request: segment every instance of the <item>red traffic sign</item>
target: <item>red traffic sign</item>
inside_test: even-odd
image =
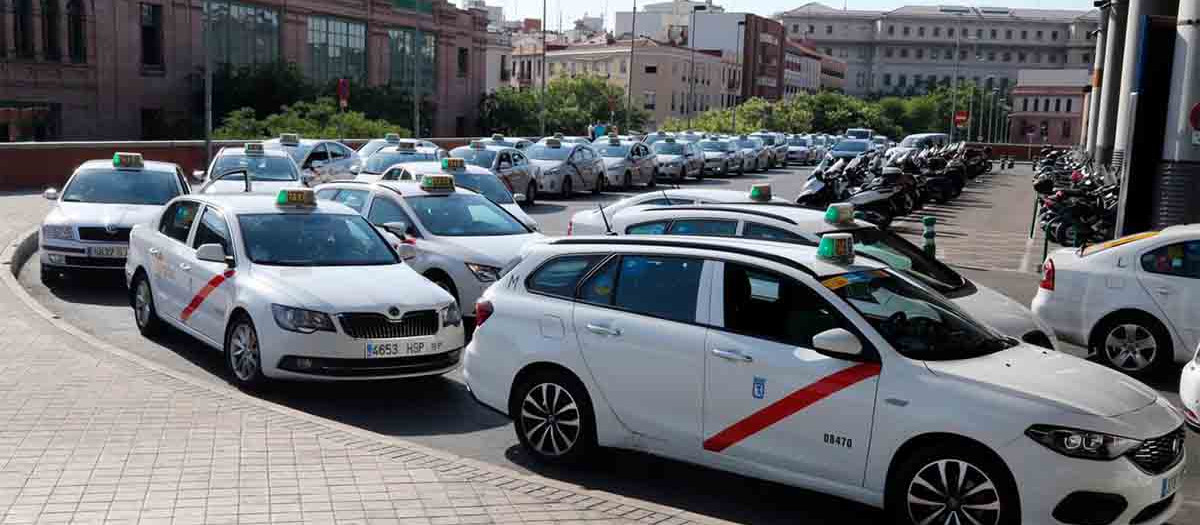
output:
[[[344,78],[338,80],[337,87],[337,94],[340,105],[343,109],[347,107],[350,87],[349,80]]]
[[[1194,130],[1200,131],[1200,102],[1199,102],[1193,106],[1190,113],[1190,124]]]
[[[967,123],[969,116],[968,111],[959,111],[955,114],[954,121],[956,125],[961,126]]]

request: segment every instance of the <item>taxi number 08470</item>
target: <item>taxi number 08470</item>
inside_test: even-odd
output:
[[[366,358],[384,358],[423,354],[440,351],[443,343],[439,341],[412,341],[408,342],[366,343]]]

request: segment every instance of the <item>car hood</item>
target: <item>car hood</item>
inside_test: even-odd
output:
[[[536,166],[544,170],[547,170],[557,168],[563,165],[566,161],[556,160],[542,160],[530,159],[529,161],[531,165]]]
[[[544,238],[541,233],[529,233],[531,234],[515,235],[479,236],[465,237],[443,236],[437,238],[437,242],[443,247],[455,251],[459,258],[469,262],[502,268],[506,266],[519,256],[521,249],[526,243]]]
[[[603,165],[604,163],[605,168],[624,167],[627,163],[627,159],[623,158],[611,157],[602,157]]]
[[[74,225],[87,225],[125,227],[131,227],[136,224],[143,224],[152,222],[164,209],[160,205],[101,204],[97,203],[65,202],[60,201],[50,212],[45,219],[45,223],[66,223]]]
[[[332,314],[344,312],[383,312],[394,306],[404,310],[416,308],[436,308],[453,302],[453,297],[443,289],[429,281],[405,264],[382,266],[300,267],[256,265],[253,270],[254,277],[279,293],[292,299],[290,306],[312,309]],[[327,298],[337,298],[331,303]]]
[[[299,181],[271,181],[267,182],[251,182],[251,194],[273,194],[278,193],[281,189],[292,188],[304,188],[303,184]],[[212,182],[204,187],[201,193],[208,194],[216,194],[245,193],[245,183],[241,181],[226,181],[222,180]]]
[[[987,287],[974,283],[977,291],[971,294],[951,299],[956,305],[990,326],[1009,336],[1020,339],[1027,333],[1037,330],[1042,331],[1050,338],[1054,338],[1053,331],[1047,331],[1040,321],[1027,307]]]
[[[656,161],[660,163],[677,161],[681,161],[684,157],[680,155],[672,155],[660,154],[656,156]]]
[[[712,151],[705,151],[703,154],[706,159],[714,158],[718,159],[722,159],[726,156],[728,152]]]
[[[1004,394],[1047,403],[1060,409],[1086,415],[1113,417],[1139,410],[1155,402],[1158,397],[1155,391],[1134,379],[1094,363],[1064,353],[1056,352],[1026,344],[1022,344],[1007,350],[977,358],[947,361],[929,361],[925,364],[933,373],[954,378],[978,387],[989,388]]]

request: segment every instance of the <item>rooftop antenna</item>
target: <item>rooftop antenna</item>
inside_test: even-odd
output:
[[[611,225],[607,217],[602,203],[597,203],[597,207],[605,225],[606,235],[616,235],[612,230]]]
[[[672,205],[671,199],[669,197],[666,193],[664,189],[661,192],[664,198],[667,202],[668,206]],[[678,185],[673,185],[674,189],[678,189]]]

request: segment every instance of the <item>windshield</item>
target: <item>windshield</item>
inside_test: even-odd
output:
[[[935,292],[915,285],[882,269],[849,273],[825,278],[821,283],[856,309],[900,354],[913,359],[933,361],[965,359],[994,353],[1017,345],[1017,341],[997,334],[964,313],[946,299]]]
[[[545,145],[537,144],[527,148],[526,152],[529,158],[536,160],[566,160],[572,149],[565,147],[553,148]]]
[[[381,173],[393,165],[400,163],[422,161],[434,161],[438,160],[435,154],[432,153],[388,151],[389,152],[378,152],[372,155],[367,159],[362,171],[366,173]]]
[[[755,137],[762,141],[764,145],[770,146],[775,144],[775,140],[774,137],[767,135],[760,135]]]
[[[489,200],[480,195],[465,193],[455,193],[442,196],[431,196],[409,197],[406,200],[426,229],[437,236],[483,236],[516,235],[529,233],[527,229],[507,212]]]
[[[760,143],[753,139],[741,139],[735,142],[740,148],[747,149],[756,149],[760,147]]]
[[[494,161],[497,155],[497,152],[485,149],[477,149],[469,147],[460,147],[454,149],[450,152],[450,156],[464,159],[466,163],[476,166],[491,169]]]
[[[653,144],[657,142],[663,141],[671,136],[666,135],[652,134],[646,137],[644,141],[648,144]]]
[[[602,157],[613,158],[623,158],[627,156],[629,152],[629,146],[623,145],[609,145],[606,144],[600,145],[593,146],[598,150]]]
[[[659,142],[652,145],[654,153],[661,155],[684,155],[684,145],[677,142]]]
[[[398,263],[396,255],[370,224],[361,215],[311,213],[239,214],[238,220],[248,256],[256,264],[283,266],[350,266],[389,265]]]
[[[861,152],[866,151],[869,143],[867,142],[854,140],[856,141],[846,141],[840,142],[834,147],[834,151],[851,152]]]
[[[704,151],[710,151],[719,152],[726,151],[727,147],[725,143],[720,142],[716,141],[704,141],[699,143],[700,148]]]
[[[359,156],[362,158],[366,158],[390,144],[385,139],[373,139],[361,147],[358,151]]]
[[[870,130],[862,129],[851,129],[847,131],[845,136],[848,138],[857,139],[869,139],[871,136]]]
[[[248,156],[241,154],[221,156],[216,160],[214,170],[210,175],[226,181],[240,181],[244,179],[241,171],[223,176],[222,173],[236,169],[244,169],[250,173],[252,181],[294,181],[300,179],[294,163],[289,158],[260,156]]]
[[[490,173],[478,173],[458,172],[454,174],[455,183],[480,193],[488,199],[498,204],[509,204],[514,203],[512,194],[500,179],[496,176]]]
[[[77,172],[63,191],[61,201],[66,202],[79,202],[109,204],[161,205],[180,194],[178,178],[174,172],[142,170],[90,169]]]
[[[958,290],[967,284],[966,280],[951,268],[925,254],[923,250],[896,234],[871,227],[840,232],[853,234],[855,242],[854,248],[857,253],[872,257],[921,281],[943,294]]]
[[[265,148],[270,149],[282,150],[288,154],[298,164],[302,163],[305,158],[313,148],[313,145],[302,144],[294,146],[285,146],[278,144],[271,144],[269,143],[264,145]]]
[[[810,145],[809,140],[804,138],[793,138],[789,140],[788,144],[792,146],[802,146],[806,147]]]
[[[904,147],[911,148],[921,147],[930,140],[930,137],[909,136],[901,141],[900,146]]]

